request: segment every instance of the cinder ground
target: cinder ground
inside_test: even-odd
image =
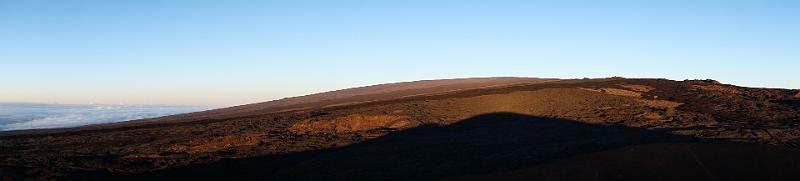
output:
[[[490,180],[531,180],[797,180],[800,176],[800,146],[800,107],[794,90],[744,88],[711,81],[675,81],[659,79],[609,79],[543,81],[462,88],[434,93],[409,95],[346,104],[318,105],[307,108],[221,118],[136,125],[16,133],[0,136],[0,176],[5,180],[33,179],[90,180],[196,179],[205,180]],[[384,98],[393,91],[381,90]]]

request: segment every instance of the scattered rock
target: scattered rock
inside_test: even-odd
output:
[[[641,97],[641,93],[633,91],[625,90],[626,89],[608,88],[602,88],[598,89],[588,88],[581,88],[581,89],[595,92],[599,92],[607,94],[615,95],[620,96],[630,97],[634,97],[638,98]]]
[[[722,83],[716,80],[711,79],[699,80],[698,79],[692,80],[687,79],[683,81],[685,82],[696,83],[710,84],[715,85],[721,85]]]
[[[643,85],[627,84],[622,84],[621,87],[635,91],[640,92],[649,92],[656,89],[650,86]]]
[[[651,120],[661,120],[665,119],[665,116],[661,114],[653,112],[649,112],[642,115],[643,118]]]
[[[706,83],[719,85],[722,84],[722,83],[716,80],[710,79],[705,79],[707,80],[703,80],[703,82],[707,82]]]
[[[168,147],[166,151],[170,152],[191,153],[206,153],[219,151],[224,149],[228,149],[233,147],[246,146],[251,146],[259,144],[260,141],[267,137],[267,134],[263,133],[251,133],[249,134],[244,134],[232,135],[210,138],[196,138],[184,144],[178,144]]]
[[[679,106],[683,105],[683,103],[676,102],[664,100],[641,100],[639,101],[649,106],[654,108],[665,109],[674,109],[678,107]]]
[[[739,88],[731,86],[718,85],[714,84],[716,85],[693,85],[693,87],[706,91],[712,91],[725,93],[730,94],[742,94],[742,92]]]
[[[389,129],[400,129],[411,125],[411,122],[398,116],[392,115],[366,115],[354,114],[345,116],[319,120],[317,119],[303,120],[293,125],[290,129],[293,132],[301,134],[304,133],[346,133],[369,130],[382,129],[388,128]]]

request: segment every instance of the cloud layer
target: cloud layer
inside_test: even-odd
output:
[[[2,103],[0,104],[0,131],[29,129],[50,128],[73,127],[94,124],[117,122],[140,119],[158,117],[169,115],[199,111],[205,109],[201,107],[177,106],[146,106],[138,105],[134,106],[126,105],[71,105],[49,104]]]

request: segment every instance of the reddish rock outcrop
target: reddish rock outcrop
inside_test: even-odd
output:
[[[310,133],[347,133],[361,131],[381,129],[401,129],[412,125],[408,119],[393,115],[367,115],[353,114],[345,116],[332,118],[312,119],[304,120],[294,124],[290,129],[291,131],[299,134]]]

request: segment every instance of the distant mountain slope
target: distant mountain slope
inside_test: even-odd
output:
[[[138,121],[142,122],[165,121],[187,121],[207,119],[222,119],[255,115],[288,110],[307,109],[311,109],[331,106],[382,100],[387,100],[411,96],[444,93],[453,91],[521,84],[538,83],[556,80],[554,79],[522,78],[466,78],[461,79],[427,80],[410,82],[394,83],[347,89],[277,100],[273,101],[238,106],[182,115],[167,117],[158,119]]]
[[[254,116],[264,114],[292,110],[305,110],[333,106],[394,99],[412,96],[438,94],[456,91],[484,88],[498,87],[522,84],[532,84],[553,81],[558,79],[525,78],[509,77],[494,77],[492,78],[473,78],[430,80],[384,84],[333,91],[271,101],[198,112],[155,118],[86,126],[75,128],[67,128],[43,130],[25,130],[0,133],[0,135],[37,133],[51,133],[67,131],[97,129],[168,123],[187,122],[205,120],[221,120],[240,117]]]

